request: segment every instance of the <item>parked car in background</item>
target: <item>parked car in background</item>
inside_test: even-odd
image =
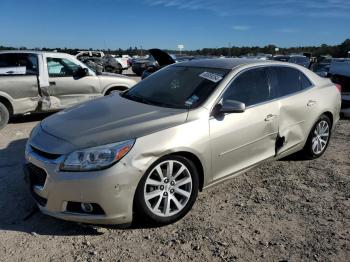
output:
[[[275,61],[287,62],[297,64],[303,66],[307,68],[309,68],[310,64],[310,58],[307,57],[302,55],[278,55],[268,58]]]
[[[332,58],[331,58],[322,57],[318,58],[316,62],[315,62],[310,66],[310,70],[311,70],[317,74],[322,77],[328,77],[328,75]]]
[[[148,57],[136,59],[132,62],[132,70],[137,76],[141,76],[142,74],[147,68],[152,67],[157,67],[159,66],[157,62],[153,57],[154,56],[148,56]]]
[[[85,101],[106,95],[116,90],[122,91],[131,87],[137,82],[130,78],[114,74],[100,74],[93,71],[73,56],[64,53],[32,51],[0,51],[0,129],[6,125],[11,115],[22,114],[33,112],[54,111],[69,107]]]
[[[106,55],[102,57],[102,59],[104,67],[104,71],[107,72],[119,74],[122,74],[123,70],[124,70],[122,66],[118,61],[116,58],[111,55]]]
[[[306,68],[309,68],[310,66],[310,58],[307,57],[302,55],[291,55],[288,61],[290,63],[292,63],[300,65]]]
[[[322,58],[311,66],[311,70],[323,77],[331,78],[332,82],[338,85],[339,89],[341,89],[342,99],[341,113],[346,117],[350,117],[350,58]]]
[[[79,57],[79,60],[86,65],[95,72],[100,74],[105,71],[103,59],[99,57],[92,57],[86,56],[88,57],[82,56],[84,57]]]
[[[105,55],[104,52],[100,51],[77,51],[79,52],[75,55],[77,58],[82,57],[97,57],[101,58]]]
[[[96,62],[97,58],[100,58],[103,64],[103,71],[113,73],[122,74],[123,70],[127,70],[129,68],[128,59],[127,57],[121,57],[113,55],[107,54],[101,51],[79,51],[77,55],[75,56],[81,61],[87,61],[91,62],[92,60],[87,58],[94,58],[94,62]]]
[[[297,152],[305,159],[319,158],[326,150],[333,130],[339,120],[340,92],[329,79],[322,78],[301,66],[277,62],[240,59],[214,59],[210,60],[196,60],[171,65],[151,75],[126,92],[85,103],[46,118],[32,131],[25,150],[25,170],[30,189],[38,206],[43,213],[62,219],[88,223],[111,224],[130,223],[135,215],[159,225],[173,223],[186,215],[194,204],[199,191],[242,173],[268,160],[276,160]]]
[[[290,58],[290,56],[286,55],[276,55],[272,57],[270,57],[271,60],[283,62],[288,62],[288,61]]]
[[[128,61],[129,61],[129,57],[127,56],[113,56],[114,58],[119,64],[122,69],[122,70],[126,70],[130,67]]]
[[[143,79],[147,77],[158,70],[166,66],[171,64],[176,63],[176,58],[174,55],[170,55],[167,53],[159,49],[150,49],[149,52],[151,56],[155,59],[157,63],[149,65],[147,69],[142,72],[142,74],[141,78]]]

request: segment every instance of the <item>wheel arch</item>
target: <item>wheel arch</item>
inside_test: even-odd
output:
[[[104,96],[109,95],[110,92],[113,91],[124,91],[130,88],[126,87],[128,86],[111,86],[109,87],[108,87],[105,89]]]
[[[9,99],[8,99],[5,97],[0,95],[0,102],[4,104],[8,110],[10,114],[10,116],[13,115],[14,111],[13,106]]]
[[[322,117],[320,116],[325,115],[330,119],[331,123],[331,128],[333,128],[333,123],[334,119],[333,118],[333,114],[329,111],[327,111],[323,113],[319,116]]]
[[[204,186],[204,169],[200,159],[194,154],[190,152],[186,151],[181,151],[172,153],[164,156],[173,156],[171,155],[181,156],[186,158],[193,162],[193,163],[197,169],[197,170],[199,177],[199,190],[202,191]]]

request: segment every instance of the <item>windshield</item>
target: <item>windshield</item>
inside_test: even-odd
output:
[[[193,67],[175,66],[171,66],[163,69],[156,73],[151,75],[136,85],[130,90],[123,94],[123,97],[140,102],[164,107],[184,109],[189,109],[198,107],[204,102],[215,89],[225,76],[230,70],[211,68]]]

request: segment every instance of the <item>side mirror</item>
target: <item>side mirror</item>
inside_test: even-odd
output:
[[[244,103],[238,101],[232,100],[226,100],[221,103],[223,104],[217,104],[214,108],[212,114],[213,115],[221,115],[227,113],[242,113],[244,112],[246,108]]]
[[[81,78],[86,76],[89,75],[89,72],[87,68],[84,68],[80,67],[74,71],[74,77]]]

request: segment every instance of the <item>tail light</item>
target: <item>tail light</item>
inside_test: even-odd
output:
[[[340,84],[335,84],[336,87],[339,92],[341,92],[342,87],[341,86]]]

